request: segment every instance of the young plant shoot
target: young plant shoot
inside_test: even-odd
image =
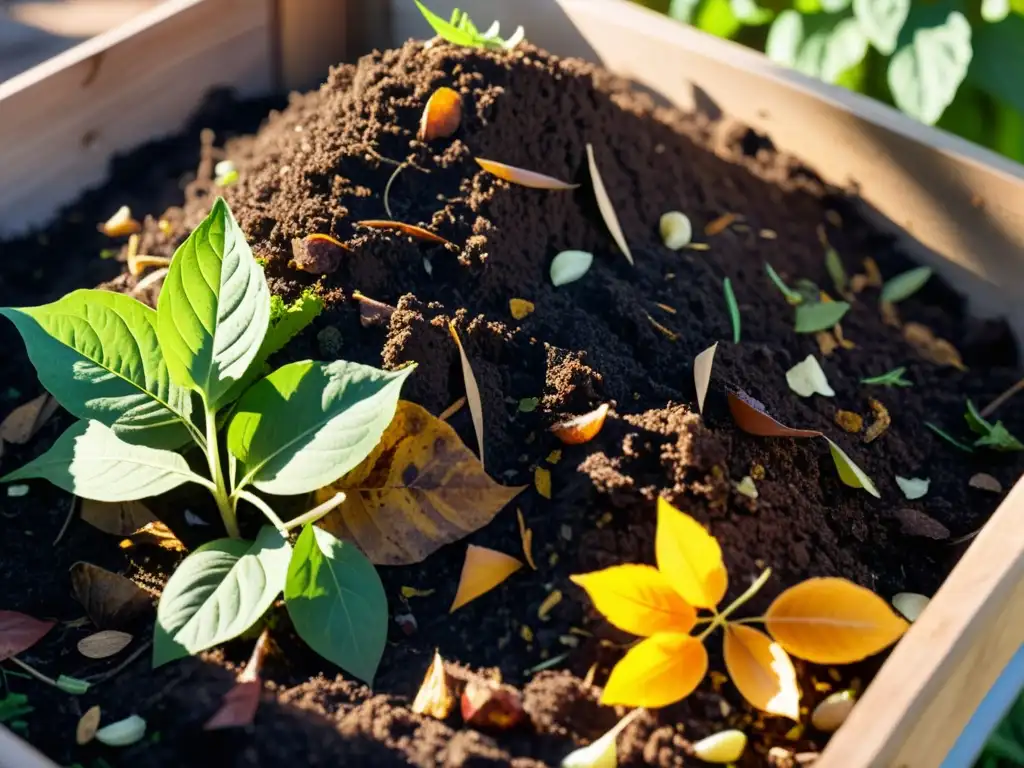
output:
[[[43,477],[71,494],[96,501],[128,501],[156,495],[191,481],[209,490],[228,535],[197,548],[169,579],[158,607],[153,659],[155,666],[230,640],[253,627],[282,592],[296,629],[314,650],[363,679],[371,681],[385,645],[387,601],[374,567],[356,547],[308,524],[345,498],[341,494],[307,514],[285,523],[259,494],[302,495],[336,482],[371,453],[395,414],[402,384],[412,370],[386,371],[355,363],[298,361],[264,375],[266,360],[317,313],[317,300],[309,296],[295,312],[277,312],[277,323],[271,324],[271,299],[266,280],[226,203],[218,198],[209,215],[176,251],[155,310],[125,295],[97,290],[78,290],[48,305],[0,310],[19,330],[42,384],[77,419],[45,454],[3,478],[3,482]],[[238,513],[242,500],[261,511],[269,522],[252,538],[242,538]],[[179,452],[197,447],[204,455],[206,474],[198,474]],[[294,549],[288,539],[290,530],[306,525]]]

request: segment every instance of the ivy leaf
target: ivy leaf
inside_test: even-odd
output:
[[[255,360],[268,329],[270,310],[269,290],[262,270],[256,262],[239,226],[222,198],[218,198],[208,216],[176,251],[160,294],[157,311],[157,335],[172,379],[180,385],[200,392],[212,409],[224,404],[235,383],[242,379]]]
[[[43,385],[65,409],[80,419],[94,419],[110,427],[124,439],[156,447],[178,447],[189,439],[185,424],[190,418],[191,404],[189,391],[172,382],[157,341],[157,312],[127,295],[98,290],[77,290],[52,303],[34,307],[0,309],[0,313],[12,321],[24,340],[28,354]]]
[[[374,567],[353,543],[340,541],[322,528],[306,526],[298,538],[288,569],[284,593],[287,609],[298,634],[314,651],[359,678],[371,684],[384,650],[387,636],[388,608],[384,588]]]
[[[791,67],[807,75],[835,84],[843,73],[860,62],[867,52],[868,42],[856,19],[848,13],[824,13],[803,15],[794,10],[786,10],[779,14],[768,33],[765,52],[773,60]]]
[[[799,333],[813,333],[831,328],[841,321],[850,308],[850,303],[834,301],[830,302],[804,303],[796,307],[795,331]]]
[[[255,384],[238,401],[227,431],[228,449],[241,462],[242,485],[250,483],[267,494],[295,495],[315,490],[334,481],[359,464],[376,446],[395,413],[401,386],[414,367],[391,372],[344,361],[329,363],[301,361],[283,366]]]
[[[900,35],[898,47],[888,65],[888,83],[898,108],[927,124],[934,124],[952,101],[960,84],[966,76],[972,57],[971,27],[965,16],[958,11],[946,11],[937,6],[914,6]]]
[[[911,0],[853,0],[853,12],[869,42],[882,54],[890,55],[895,51],[900,31],[903,27],[910,12]]]
[[[153,667],[209,648],[237,637],[255,624],[270,607],[285,585],[292,548],[274,527],[264,526],[254,542],[230,538],[217,539],[197,548],[178,566],[167,583],[159,603],[154,631]]]
[[[183,457],[171,451],[130,444],[122,440],[109,428],[97,421],[79,421],[67,429],[47,452],[17,470],[1,478],[0,482],[39,478],[48,480],[60,488],[83,498],[110,502],[134,500],[158,495],[189,481],[204,482],[202,478],[192,472]]]

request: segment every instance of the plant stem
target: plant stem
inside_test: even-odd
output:
[[[747,590],[721,613],[716,613],[708,627],[696,638],[701,641],[715,630],[719,626],[725,626],[728,622],[728,617],[735,611],[748,601],[760,590],[771,576],[771,569],[767,568]]]
[[[244,499],[261,510],[270,521],[286,538],[288,534],[288,528],[267,503],[256,495],[248,491],[237,489],[234,494],[234,498]]]
[[[214,483],[213,493],[223,522],[228,535],[233,538],[241,538],[232,497],[228,494],[222,465],[219,453],[219,443],[217,434],[216,415],[216,409],[209,407],[204,397],[206,428],[206,452],[208,459],[210,472]]]
[[[997,397],[979,413],[984,418],[988,418],[1000,406],[1016,394],[1024,390],[1024,379],[1021,379]]]
[[[289,521],[285,524],[286,530],[291,530],[309,523],[313,523],[326,515],[345,500],[346,496],[345,492],[338,492],[331,498],[303,514]]]
[[[22,668],[23,670],[36,679],[53,687],[57,687],[57,682],[53,679],[36,670],[35,668],[22,661],[15,656],[11,656],[7,660]]]

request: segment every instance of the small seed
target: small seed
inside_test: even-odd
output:
[[[707,737],[693,745],[693,754],[698,758],[707,762],[717,764],[728,764],[739,760],[747,744],[747,735],[741,731],[733,729],[720,732]]]
[[[590,268],[593,262],[593,255],[588,252],[576,250],[565,250],[556,255],[550,267],[550,277],[553,285],[557,287],[573,282],[583,277]]]
[[[145,736],[147,724],[145,720],[136,714],[107,726],[97,731],[95,735],[96,740],[108,746],[119,747],[129,746],[139,741]]]
[[[689,244],[693,235],[692,225],[688,217],[680,211],[671,211],[661,216],[659,224],[660,233],[665,246],[673,250],[678,250]]]
[[[996,493],[1001,493],[1003,489],[999,481],[994,477],[985,473],[977,473],[970,478],[969,483],[971,487]]]
[[[930,598],[920,594],[914,593],[898,593],[892,599],[893,606],[909,621],[913,622],[920,616],[930,602]]]
[[[845,721],[856,703],[852,691],[847,690],[831,694],[814,709],[811,719],[812,725],[820,731],[828,733],[836,731]]]

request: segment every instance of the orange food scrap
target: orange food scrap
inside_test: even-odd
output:
[[[501,552],[475,545],[468,546],[457,592],[450,609],[451,613],[499,585],[523,566],[522,562]]]
[[[514,298],[509,300],[510,312],[514,319],[519,320],[523,319],[535,311],[535,307],[534,303],[524,299],[518,298]]]
[[[847,432],[852,433],[859,433],[863,427],[863,417],[854,412],[845,410],[837,410],[834,417],[835,423]]]
[[[534,473],[534,482],[536,489],[541,496],[546,499],[551,499],[552,485],[551,474],[549,470],[541,467],[536,467]]]
[[[453,134],[459,127],[462,115],[462,101],[459,93],[448,87],[441,87],[434,91],[428,100],[421,117],[417,138],[424,141],[447,137]]]
[[[393,230],[420,240],[447,245],[453,245],[450,241],[420,226],[389,220],[364,220],[357,222],[354,226],[374,229]]]
[[[538,609],[538,616],[542,621],[547,621],[550,613],[558,603],[562,600],[563,596],[561,591],[556,589],[551,592],[542,602]]]
[[[864,437],[864,442],[871,442],[879,437],[886,432],[891,424],[891,417],[887,409],[881,402],[876,399],[872,398],[869,402],[876,419],[868,428]]]
[[[738,219],[738,214],[729,212],[722,215],[714,219],[705,225],[704,230],[704,234],[710,237],[720,234]]]
[[[595,410],[562,422],[551,427],[551,432],[565,444],[574,445],[586,443],[594,438],[601,431],[609,409],[609,404],[602,404]]]
[[[425,714],[440,720],[446,719],[454,707],[455,699],[450,688],[442,657],[435,650],[435,654],[412,705],[412,712],[419,714]]]
[[[533,535],[532,529],[526,526],[525,520],[521,510],[517,508],[517,517],[524,555],[528,565],[534,570],[538,570],[533,557],[532,551]]]

